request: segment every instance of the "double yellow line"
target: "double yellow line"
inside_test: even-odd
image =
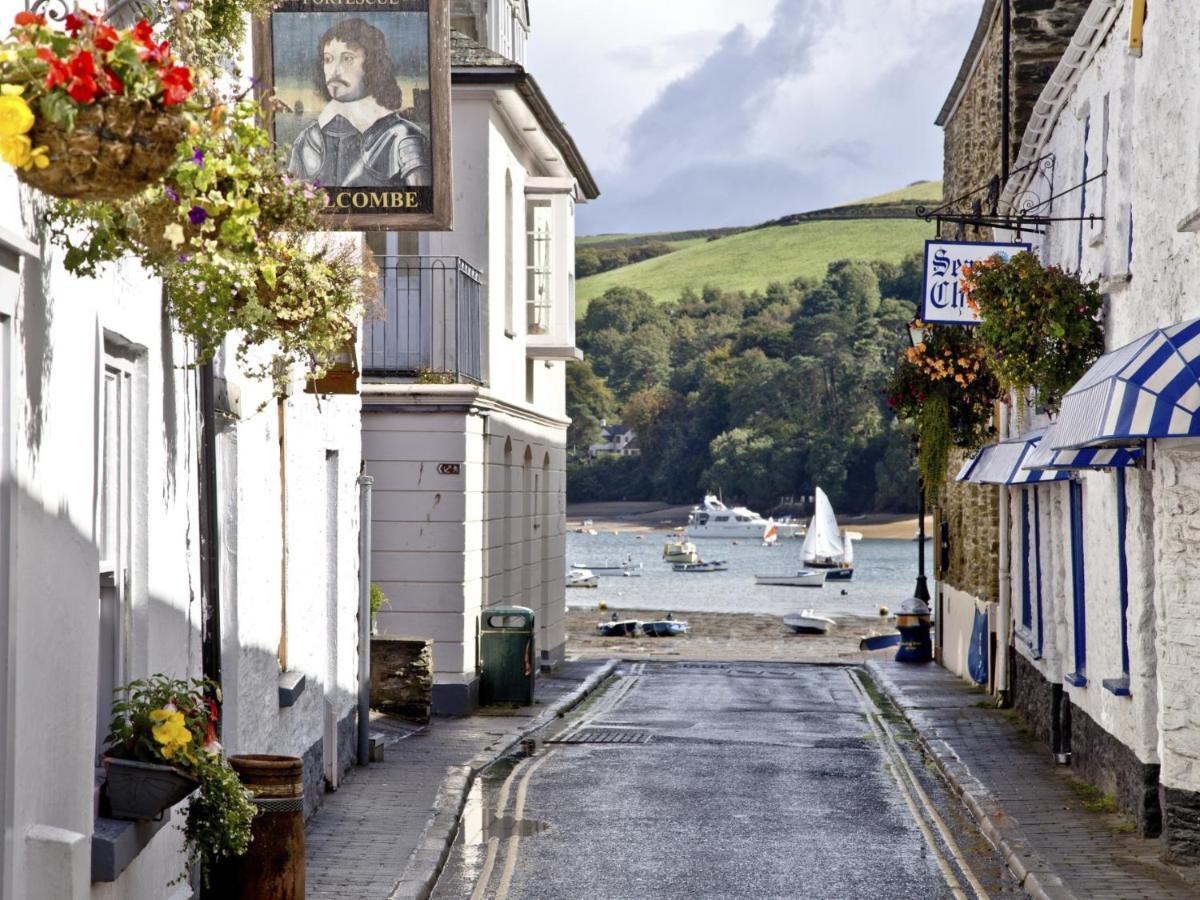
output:
[[[938,843],[926,819],[933,823],[941,837],[950,856],[956,864],[973,892],[976,900],[989,900],[989,895],[972,871],[965,857],[955,841],[950,830],[914,774],[895,738],[892,730],[863,686],[861,673],[856,672],[848,676],[862,703],[869,725],[891,762],[891,772],[897,783],[901,794],[934,857],[946,883],[957,900],[970,899]]]

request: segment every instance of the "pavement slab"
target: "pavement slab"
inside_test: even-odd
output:
[[[1200,895],[1200,887],[1160,860],[1160,842],[1131,834],[1123,817],[1086,810],[1069,785],[1072,769],[1055,765],[1050,750],[1021,730],[1010,712],[989,707],[988,695],[935,664],[916,665],[874,660],[867,662],[868,671],[917,732],[926,749],[991,840],[1005,856],[1024,889],[1034,898],[1097,900],[1101,898],[1153,898],[1193,900]]]
[[[343,900],[378,900],[427,896],[450,844],[462,805],[477,773],[582,700],[615,669],[615,661],[589,660],[566,662],[554,672],[537,678],[535,706],[480,714],[458,719],[436,719],[426,727],[414,727],[389,717],[372,716],[372,734],[385,742],[384,760],[352,769],[337,791],[326,794],[324,804],[306,825],[306,886],[309,899],[336,898]]]

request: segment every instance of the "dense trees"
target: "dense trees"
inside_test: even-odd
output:
[[[915,500],[915,476],[910,459],[910,433],[884,409],[879,391],[906,339],[904,325],[912,316],[920,284],[920,259],[913,257],[901,263],[834,262],[820,283],[802,279],[748,295],[708,289],[699,294],[687,290],[674,303],[658,304],[641,291],[619,287],[592,301],[578,331],[588,362],[575,367],[568,384],[574,457],[568,489],[572,499],[635,499],[635,495],[680,502],[696,501],[705,490],[719,490],[761,509],[772,508],[782,496],[806,494],[817,484],[844,510],[908,509]],[[643,454],[638,460],[589,466],[580,450],[603,417],[618,418],[637,430]]]

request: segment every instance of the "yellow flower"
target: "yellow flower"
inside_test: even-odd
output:
[[[31,140],[23,134],[7,134],[0,132],[0,157],[7,163],[15,167],[26,167],[30,164],[32,157]]]
[[[32,149],[30,159],[33,166],[40,169],[48,167],[50,163],[49,159],[47,155],[48,147],[43,145]]]
[[[28,104],[20,95],[4,90],[0,95],[0,135],[10,136],[23,135],[31,129],[35,121],[35,116]],[[10,84],[3,87],[15,87]]]
[[[151,728],[154,739],[162,745],[160,752],[165,759],[170,759],[180,751],[185,751],[192,738],[191,732],[187,729],[183,713],[167,709],[153,710],[150,714],[151,721],[159,723]]]

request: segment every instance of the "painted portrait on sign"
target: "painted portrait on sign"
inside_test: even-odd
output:
[[[433,216],[437,176],[434,149],[439,137],[435,119],[430,0],[383,0],[374,4],[297,0],[277,5],[270,22],[271,84],[279,105],[274,116],[275,139],[287,156],[289,172],[298,177],[318,184],[327,192],[331,213],[357,216],[360,226],[372,216],[394,222],[397,216]]]

